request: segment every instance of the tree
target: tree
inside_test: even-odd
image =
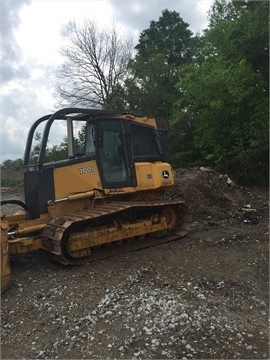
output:
[[[166,9],[162,13],[158,21],[151,21],[149,29],[144,30],[140,35],[139,42],[135,47],[138,52],[136,59],[139,58],[146,63],[150,60],[155,58],[155,55],[164,54],[164,63],[178,66],[191,61],[190,41],[192,33],[189,29],[188,31],[189,24],[185,23],[178,12],[174,11],[170,11]]]
[[[34,143],[32,144],[32,148],[30,154],[30,163],[32,164],[36,164],[36,160],[37,161],[40,149],[41,140],[42,134],[40,132],[36,131],[34,135]]]
[[[65,59],[64,64],[60,66],[57,77],[56,89],[60,98],[72,106],[109,107],[114,107],[122,103],[119,98],[123,83],[127,75],[127,64],[131,57],[133,46],[131,40],[123,37],[117,27],[113,26],[109,29],[99,29],[93,21],[87,20],[82,26],[78,26],[74,21],[70,23],[67,30],[67,44],[63,47],[61,52]]]
[[[140,35],[139,42],[135,47],[137,51],[135,58],[130,61],[129,67],[131,71],[131,76],[126,83],[126,101],[129,106],[130,110],[139,113],[143,113],[148,115],[165,116],[169,117],[172,112],[174,102],[178,99],[181,94],[175,86],[180,77],[180,66],[189,62],[194,54],[194,40],[192,37],[192,33],[188,28],[189,24],[185,23],[178,13],[174,11],[164,10],[158,21],[151,21],[149,29],[144,30]]]
[[[178,85],[185,95],[177,103],[177,110],[174,115],[175,119],[171,144],[174,155],[174,161],[191,160],[194,164],[203,163],[214,167],[218,170],[228,172],[237,179],[263,182],[268,178],[268,118],[269,114],[268,103],[268,72],[264,65],[267,51],[266,37],[268,26],[267,16],[263,16],[267,7],[265,2],[250,3],[245,1],[233,2],[228,2],[221,0],[214,3],[210,17],[210,27],[205,33],[205,41],[204,60],[199,64],[190,64],[185,67],[184,75]],[[255,52],[260,48],[260,56]],[[241,33],[244,27],[245,34]],[[177,142],[182,144],[179,148]],[[253,47],[257,49],[254,53]]]
[[[19,158],[15,160],[6,159],[8,160],[3,161],[2,166],[3,164],[4,168],[16,170],[22,170],[23,168],[23,160],[20,158]]]
[[[265,80],[269,81],[269,29],[268,25],[269,17],[269,1],[236,1],[226,2],[225,0],[215,1],[212,7],[210,15],[210,27],[206,32],[206,36],[209,42],[214,46],[218,53],[222,54],[224,58],[233,60],[238,62],[244,59],[250,64],[254,72],[260,72]]]

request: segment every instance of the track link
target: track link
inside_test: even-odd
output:
[[[42,247],[53,255],[54,259],[63,264],[79,265],[88,262],[116,255],[125,252],[133,251],[174,240],[181,238],[186,235],[190,228],[192,219],[191,211],[183,201],[179,200],[157,200],[153,201],[136,201],[104,203],[97,205],[93,208],[79,211],[56,218],[49,222],[43,232]]]

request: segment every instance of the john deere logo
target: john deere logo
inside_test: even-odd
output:
[[[165,171],[162,171],[162,176],[164,179],[168,179],[169,177],[169,172],[167,170],[163,170]]]

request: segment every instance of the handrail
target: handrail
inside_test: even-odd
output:
[[[29,165],[30,155],[32,147],[33,139],[35,132],[37,128],[42,122],[47,121],[44,128],[42,136],[40,149],[37,162],[37,166],[41,166],[44,164],[45,154],[49,133],[52,123],[56,120],[67,120],[66,116],[72,114],[78,114],[78,116],[74,117],[74,120],[78,120],[83,119],[81,115],[83,114],[93,116],[113,114],[116,113],[115,111],[90,108],[74,108],[66,108],[59,110],[52,114],[45,115],[34,122],[29,131],[26,143],[23,166],[26,167]]]

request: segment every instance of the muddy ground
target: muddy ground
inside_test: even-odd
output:
[[[65,267],[54,262],[43,252],[11,257],[12,274],[11,283],[1,299],[1,359],[269,359],[268,311],[269,307],[268,268],[269,231],[268,226],[268,189],[256,188],[242,188],[231,182],[229,178],[210,169],[178,169],[176,173],[176,186],[167,193],[167,197],[183,197],[193,209],[193,226],[188,236],[181,240],[87,264],[81,267]],[[23,197],[20,189],[2,188],[2,199]],[[14,210],[9,207],[6,212]]]

